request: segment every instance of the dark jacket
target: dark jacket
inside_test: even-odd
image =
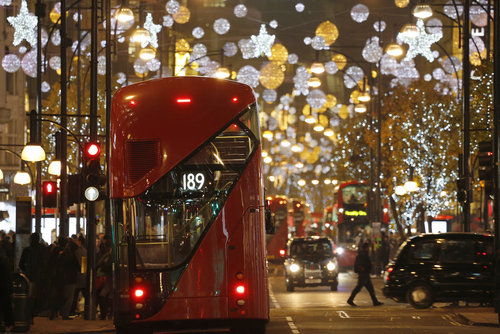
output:
[[[363,250],[359,250],[356,259],[355,267],[356,265],[359,269],[357,271],[359,275],[369,275],[371,272],[372,268],[372,264],[368,251]]]
[[[77,283],[78,274],[80,271],[80,265],[73,250],[69,247],[66,247],[63,252],[59,255],[57,260],[59,267],[61,271],[61,281],[62,285],[69,285]]]
[[[12,272],[11,272],[9,259],[6,254],[5,250],[0,246],[0,299],[6,294],[10,295],[13,294],[13,281]]]
[[[23,250],[19,263],[19,267],[26,275],[31,282],[35,282],[39,280],[42,274],[45,269],[46,261],[46,248],[39,243],[34,244],[29,244],[31,245]]]

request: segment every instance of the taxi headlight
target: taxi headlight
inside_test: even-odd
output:
[[[290,267],[290,271],[295,273],[295,272],[299,271],[300,268],[299,265],[296,264],[292,264]]]
[[[338,255],[342,255],[344,253],[344,249],[341,247],[337,247],[337,253]]]
[[[336,266],[334,263],[330,262],[327,264],[327,268],[330,272],[331,271],[335,270]]]

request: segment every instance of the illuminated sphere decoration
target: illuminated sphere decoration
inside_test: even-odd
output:
[[[341,54],[337,54],[332,58],[332,62],[333,61],[337,64],[338,70],[343,70],[347,63],[347,60],[345,56]]]
[[[310,45],[312,41],[313,40],[309,37],[305,37],[304,40],[303,39],[305,45]]]
[[[262,95],[263,100],[269,104],[275,102],[277,98],[277,92],[273,89],[265,89]]]
[[[326,95],[326,101],[323,107],[330,108],[334,107],[337,103],[337,99],[334,95],[330,94]]]
[[[174,0],[170,0],[166,3],[165,7],[166,11],[170,14],[172,15],[177,13],[179,11],[180,7],[180,5],[178,1]]]
[[[204,32],[203,28],[199,27],[197,27],[193,29],[192,33],[193,37],[197,38],[198,39],[202,38],[204,36],[205,32]]]
[[[325,66],[325,70],[327,73],[332,75],[338,72],[338,67],[336,62],[332,61],[327,61],[329,62],[326,62],[324,66]]]
[[[54,70],[56,71],[60,69],[61,67],[61,58],[58,56],[54,56],[50,58],[49,63],[49,67]]]
[[[338,29],[337,29],[336,25],[332,23],[329,21],[325,21],[318,26],[315,32],[316,36],[320,36],[324,38],[325,42],[323,43],[326,45],[330,45],[334,43],[337,39],[339,35]]]
[[[451,58],[447,57],[443,60],[442,65],[443,69],[449,74],[455,74],[455,70],[457,72],[461,70],[462,66],[460,59],[454,56],[451,56]]]
[[[228,42],[223,46],[224,54],[227,57],[233,57],[238,52],[238,48],[236,44],[232,42]]]
[[[162,21],[163,26],[167,27],[171,27],[174,23],[175,22],[171,15],[166,15],[164,16],[163,17],[163,23]]]
[[[305,6],[301,3],[297,3],[295,6],[296,11],[299,12],[303,12],[305,8]]]
[[[296,64],[298,62],[299,58],[296,54],[292,53],[293,54],[289,54],[288,59],[288,63],[294,65],[292,64]]]
[[[344,85],[348,88],[350,89],[355,87],[356,86],[358,81],[359,81],[363,78],[364,74],[363,70],[360,67],[356,66],[350,66],[346,71],[344,75]]]
[[[199,43],[195,45],[194,46],[191,55],[191,59],[196,60],[203,57],[207,54],[207,47],[203,44]]]
[[[323,107],[323,106],[327,101],[326,95],[325,94],[322,90],[318,89],[314,89],[312,90],[311,90],[306,99],[307,103],[314,109],[319,109]]]
[[[38,50],[34,49],[25,54],[21,62],[21,66],[25,74],[33,78],[37,78],[37,51]],[[44,61],[43,57],[43,53],[42,56],[42,62]]]
[[[386,28],[386,23],[383,21],[376,21],[373,26],[376,32],[383,32]]]
[[[226,34],[230,29],[230,24],[228,20],[223,18],[222,18],[215,20],[213,27],[214,30],[217,34],[222,35]]]
[[[8,7],[9,6],[12,4],[12,0],[0,0],[0,6]]]
[[[259,71],[252,66],[250,65],[246,65],[241,68],[238,72],[236,79],[238,82],[246,84],[253,88],[256,88],[259,84],[259,75],[260,75]]]
[[[475,13],[470,15],[470,21],[475,25],[479,27],[485,27],[488,23],[488,16],[486,12],[484,11],[480,13]],[[471,9],[472,12],[472,7],[480,7],[478,6],[472,6]]]
[[[100,75],[105,75],[106,73],[106,57],[105,55],[101,55],[97,57],[99,58],[98,59],[97,72]]]
[[[288,49],[287,51],[286,47],[281,44],[277,43],[272,46],[271,50],[272,54],[269,58],[269,60],[273,63],[277,65],[280,65],[285,64],[288,59],[289,54],[288,53]]]
[[[442,34],[442,29],[443,25],[442,21],[436,18],[432,18],[428,20],[425,25],[426,27],[426,31],[430,34]]]
[[[59,46],[61,42],[60,30],[59,29],[55,29],[51,37],[51,41],[54,46]]]
[[[276,29],[278,26],[278,22],[276,20],[272,20],[269,24],[270,27],[274,29]]]
[[[9,73],[13,73],[17,71],[21,66],[21,61],[17,55],[15,54],[6,54],[2,60],[2,66],[5,71]]]
[[[273,63],[268,63],[261,69],[260,74],[259,80],[262,85],[263,86],[268,89],[276,89],[283,83],[284,77],[284,73],[281,68],[281,67]]]
[[[146,66],[149,71],[156,71],[160,69],[161,63],[158,59],[154,58],[147,61]]]
[[[368,40],[365,46],[362,51],[362,55],[365,60],[370,63],[377,63],[381,58],[383,54],[383,50],[381,46],[379,44],[379,38],[377,37],[372,37],[372,38]]]
[[[355,22],[361,23],[367,20],[369,15],[369,11],[368,7],[362,4],[357,4],[352,8],[350,13],[352,18]]]
[[[239,18],[242,18],[246,16],[247,14],[247,8],[245,5],[241,4],[234,6],[234,15]]]
[[[191,13],[187,7],[181,5],[178,11],[174,14],[172,16],[175,22],[180,24],[184,24],[188,22],[190,18]]]
[[[443,7],[443,11],[445,15],[454,20],[462,16],[463,12],[463,5],[461,1],[451,0],[445,3],[447,4]],[[458,15],[457,13],[458,10]]]
[[[51,87],[49,83],[47,81],[43,81],[41,85],[41,91],[45,93],[49,92]]]
[[[479,53],[479,54],[486,50],[486,48],[483,39],[477,36],[474,37],[470,39],[469,40],[469,47],[470,51],[469,51],[471,55],[475,52]]]
[[[252,39],[242,39],[238,42],[238,46],[242,54],[242,58],[245,59],[250,59],[254,57],[255,51],[257,47],[255,43]]]
[[[342,106],[339,110],[338,114],[341,119],[347,119],[349,116],[349,111],[346,105],[342,105]]]
[[[400,8],[404,8],[409,5],[410,0],[395,0],[395,5]]]
[[[312,48],[315,50],[322,50],[325,46],[325,38],[321,36],[316,36],[312,39],[311,44]]]
[[[140,74],[144,74],[148,73],[147,64],[148,61],[140,58],[138,58],[134,63],[134,71]]]

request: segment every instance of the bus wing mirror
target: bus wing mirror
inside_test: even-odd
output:
[[[268,234],[275,234],[275,216],[271,214],[271,211],[267,209],[266,208],[265,214],[266,232]]]

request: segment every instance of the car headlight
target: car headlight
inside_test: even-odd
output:
[[[337,253],[338,255],[342,255],[344,251],[345,250],[341,247],[337,247]]]
[[[296,272],[299,271],[300,267],[296,264],[292,264],[290,267],[290,271],[292,272]]]
[[[330,262],[327,264],[327,268],[330,272],[331,271],[335,270],[336,266],[334,263]]]

